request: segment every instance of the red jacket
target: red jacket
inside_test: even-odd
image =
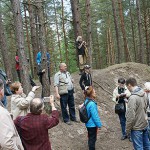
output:
[[[55,110],[51,112],[53,113],[52,114],[50,118],[47,114],[35,115],[31,113],[30,113],[23,117],[24,116],[21,116],[17,117],[14,121],[15,124],[20,136],[25,150],[51,150],[51,144],[49,140],[49,138],[48,129],[49,129],[55,126],[59,123],[59,114],[57,110]]]
[[[20,70],[19,59],[19,57],[17,56],[15,56],[16,64],[16,70]]]

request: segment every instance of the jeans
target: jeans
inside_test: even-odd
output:
[[[150,150],[150,142],[148,136],[148,128],[143,129],[145,130],[131,130],[131,136],[133,144],[135,150]]]
[[[91,128],[87,127],[88,133],[88,144],[89,150],[95,150],[95,145],[97,138],[97,127],[89,127]]]
[[[123,113],[118,114],[120,122],[122,132],[122,136],[126,136],[126,121],[125,112]]]
[[[6,107],[7,105],[7,98],[5,94],[2,100],[3,105]]]
[[[76,121],[75,112],[75,108],[74,101],[73,90],[69,91],[68,90],[68,94],[60,95],[60,101],[62,114],[64,122],[68,122],[69,121],[69,117],[67,109],[67,104],[69,108],[70,120],[74,121],[75,119]]]
[[[150,120],[148,120],[148,125],[149,123],[148,130],[148,135],[150,141]]]

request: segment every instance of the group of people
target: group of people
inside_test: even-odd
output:
[[[0,147],[3,149],[10,149],[14,150],[25,149],[39,150],[44,149],[51,150],[51,145],[49,139],[48,133],[48,129],[49,129],[55,126],[59,123],[59,114],[55,107],[54,102],[54,97],[50,95],[50,104],[52,107],[52,112],[51,117],[45,114],[41,114],[44,107],[44,101],[40,98],[35,98],[35,91],[39,89],[39,86],[33,86],[31,91],[29,92],[27,96],[23,93],[23,89],[20,82],[15,82],[10,84],[10,89],[12,93],[11,98],[11,113],[9,113],[2,103],[4,96],[4,82],[0,79],[0,118],[4,120],[0,127],[2,138],[0,138]],[[54,79],[54,84],[56,96],[60,101],[61,108],[63,121],[68,125],[72,125],[72,121],[77,123],[81,122],[77,118],[75,113],[74,92],[73,80],[70,74],[67,70],[67,67],[65,63],[61,63],[59,67],[60,71],[55,74]],[[95,91],[92,86],[92,82],[91,75],[89,70],[91,66],[85,65],[81,76],[80,83],[82,89],[85,96],[85,104],[88,97],[93,100],[88,104],[87,111],[89,116],[90,116],[89,120],[86,124],[89,139],[88,141],[89,149],[95,149],[95,145],[97,133],[97,128],[100,128],[102,125],[98,113],[97,104],[94,100],[96,96]],[[67,105],[69,108],[69,114],[67,109]],[[10,132],[10,134],[6,133]]]
[[[0,78],[0,117],[1,121],[0,126],[0,149],[7,150],[39,150],[51,150],[51,144],[49,140],[49,138],[48,129],[49,129],[55,126],[59,123],[59,113],[56,108],[54,104],[54,96],[51,95],[49,99],[50,104],[52,109],[52,112],[51,117],[45,114],[41,114],[44,108],[44,103],[42,99],[40,98],[34,98],[35,94],[33,93],[40,87],[36,86],[33,87],[31,93],[30,91],[28,95],[27,98],[23,92],[23,89],[20,83],[16,82],[11,85],[11,87],[13,94],[11,98],[11,114],[9,113],[2,103],[2,100],[4,96],[4,84],[2,80]]]
[[[27,96],[23,93],[23,89],[20,82],[16,82],[12,83],[9,88],[10,81],[6,79],[6,74],[0,71],[0,119],[3,120],[0,124],[0,149],[23,150],[23,149],[30,150],[28,149],[37,150],[51,150],[51,144],[49,140],[48,129],[49,129],[55,126],[59,123],[59,113],[56,108],[54,102],[54,97],[52,94],[49,98],[49,101],[52,108],[52,113],[50,117],[46,114],[42,114],[44,107],[43,95],[41,95],[41,98],[35,98],[35,91],[39,89],[40,86],[32,85],[32,89]],[[148,118],[150,123],[150,106],[149,108],[150,100],[150,82],[145,83],[145,88],[144,90],[137,85],[136,79],[130,78],[126,80],[123,78],[118,78],[118,86],[114,90],[112,99],[116,104],[115,110],[119,106],[121,110],[116,110],[119,117],[122,133],[121,141],[128,138],[132,141],[135,150],[150,150],[150,144],[149,135],[150,125],[148,127]],[[85,124],[88,134],[88,144],[89,150],[95,150],[95,146],[97,138],[97,131],[102,128],[101,120],[99,116],[97,104],[96,99],[96,93],[93,87],[92,80],[92,76],[90,72],[90,67],[87,63],[87,57],[86,42],[82,41],[82,37],[78,36],[77,41],[76,39],[79,58],[79,66],[81,73],[79,84],[83,92],[83,97],[84,101],[83,104],[79,105],[79,108],[86,106],[87,113],[89,120]],[[59,67],[59,71],[55,74],[54,79],[54,86],[55,90],[56,98],[60,100],[61,111],[62,115],[63,122],[67,125],[72,125],[72,122],[78,123],[80,122],[76,116],[75,104],[74,100],[74,81],[71,75],[67,70],[67,65],[64,63],[60,63]],[[39,52],[36,59],[38,67],[38,71],[39,79],[42,85],[42,76],[45,71],[41,66],[42,60],[42,56],[41,52]],[[5,99],[6,95],[6,89],[7,87],[7,92],[10,91],[11,99],[11,113],[8,112],[6,108],[6,103]],[[49,53],[46,53],[47,62],[47,66],[49,71],[49,61],[50,57]],[[19,64],[19,58],[20,57],[16,56],[16,68],[20,69]],[[50,72],[48,71],[49,83],[50,83]],[[18,69],[18,76],[20,79],[20,73]]]
[[[150,138],[149,136],[150,124],[148,124],[148,120],[150,107],[150,97],[149,93],[150,89],[150,82],[146,82],[145,85],[145,89],[143,89],[137,85],[137,82],[135,78],[130,78],[125,81],[125,79],[123,78],[119,78],[118,81],[118,86],[114,89],[113,94],[113,99],[112,99],[116,104],[117,107],[115,107],[116,113],[118,114],[122,131],[122,135],[121,140],[125,140],[127,137],[133,144],[134,150],[150,150]]]

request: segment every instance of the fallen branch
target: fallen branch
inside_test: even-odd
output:
[[[100,86],[98,87],[100,87],[106,92],[112,96],[114,95],[109,91],[103,88],[100,84],[101,83],[99,83],[95,81],[92,82],[95,83],[98,85]]]

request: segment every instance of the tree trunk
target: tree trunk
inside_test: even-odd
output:
[[[65,50],[66,63],[69,70],[69,59],[68,56],[69,58],[68,53],[68,45],[66,37],[65,25],[64,18],[64,5],[63,0],[61,0],[62,4],[62,26],[64,38]]]
[[[30,25],[31,37],[31,41],[33,53],[33,57],[34,71],[34,77],[37,77],[37,68],[36,59],[36,55],[38,52],[38,45],[36,35],[36,25],[35,20],[34,7],[32,3],[31,4],[31,0],[28,0],[28,9],[29,13]]]
[[[33,76],[33,68],[32,57],[31,54],[32,56],[31,52],[32,53],[30,45],[30,39],[29,41],[30,37],[29,39],[29,33],[28,24],[26,12],[27,10],[25,5],[24,4],[24,9],[25,21],[26,33],[26,37],[28,49],[29,58],[29,62],[28,66],[30,63],[31,72],[32,78]]]
[[[134,22],[132,12],[131,4],[131,0],[129,2],[130,12],[131,26],[132,34],[133,46],[134,60],[136,63],[137,61],[137,54],[135,41],[135,37],[134,26]],[[134,0],[133,3],[134,5]]]
[[[37,7],[39,19],[39,31],[40,45],[42,56],[41,60],[42,68],[45,69],[45,72],[42,77],[43,85],[42,84],[43,92],[43,96],[46,97],[50,95],[50,88],[48,76],[47,58],[46,52],[47,54],[46,47],[45,32],[44,26],[45,26],[43,10],[42,0],[41,2],[38,2],[38,9]]]
[[[6,36],[5,36],[3,24],[2,19],[1,10],[0,12],[0,47],[3,60],[6,74],[7,74],[8,78],[12,80],[13,79],[11,71],[11,67],[10,63],[9,59],[10,61],[9,53],[6,40]]]
[[[115,28],[116,35],[117,47],[117,55],[116,59],[118,64],[120,63],[120,61],[122,58],[120,51],[121,50],[120,41],[120,36],[119,31],[118,20],[116,10],[116,1],[114,0],[112,0],[112,5],[113,13]]]
[[[139,57],[138,60],[139,63],[144,63],[144,52],[143,39],[142,26],[141,13],[139,0],[136,0],[137,12],[138,20],[138,24],[139,38],[139,43],[140,47],[139,45],[140,48],[138,54]]]
[[[87,42],[88,40],[87,45],[89,57],[89,61],[88,59],[89,63],[89,64],[92,68],[92,42],[91,27],[91,19],[90,4],[90,0],[86,0],[86,12],[87,26],[87,36],[88,34],[87,38]]]
[[[106,55],[107,57],[106,58],[107,66],[110,66],[110,44],[109,40],[110,36],[109,38],[109,32],[107,28],[106,33],[107,44],[106,48],[107,46]]]
[[[109,36],[110,50],[110,61],[111,65],[115,64],[114,60],[115,60],[114,47],[112,36],[111,30],[110,26],[108,30]]]
[[[118,4],[120,19],[121,31],[122,31],[124,46],[124,54],[125,60],[126,62],[131,61],[129,53],[129,50],[127,42],[126,33],[125,29],[124,18],[123,13],[122,4],[121,0],[118,0]]]
[[[74,29],[75,38],[76,40],[77,36],[82,36],[83,35],[82,32],[81,26],[81,22],[80,17],[81,19],[80,14],[80,12],[78,4],[80,2],[77,0],[70,0],[72,12],[73,19],[73,23]]]
[[[30,90],[31,88],[29,80],[29,75],[27,59],[25,52],[24,44],[24,40],[23,27],[21,13],[20,8],[20,4],[19,0],[11,0],[13,11],[14,17],[14,21],[16,34],[16,38],[19,55],[19,58],[21,70],[20,70],[22,81],[22,85],[25,93],[27,94]]]
[[[57,16],[55,2],[55,0],[53,0],[54,7],[55,15],[55,21],[56,27],[57,37],[59,50],[60,58],[60,62],[62,62],[62,55],[61,50],[60,37],[58,25]]]
[[[144,24],[145,30],[146,44],[146,61],[149,66],[150,64],[150,45],[149,36],[148,25],[149,27],[148,22],[148,16],[149,18],[148,13],[148,9],[146,7],[145,1],[142,1],[143,3],[144,18]]]

